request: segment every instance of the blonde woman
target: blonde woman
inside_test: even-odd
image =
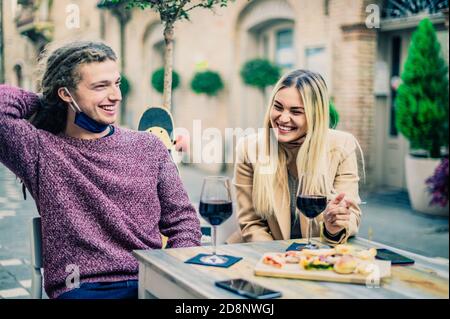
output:
[[[324,192],[330,200],[324,212],[312,220],[311,228],[313,237],[321,236],[326,243],[333,244],[343,243],[351,236],[357,233],[360,222],[361,211],[358,205],[360,201],[358,187],[359,178],[356,151],[360,148],[358,142],[350,133],[329,129],[329,101],[325,82],[319,74],[304,70],[295,70],[282,77],[273,90],[263,124],[264,134],[256,134],[247,136],[238,143],[234,179],[237,199],[239,230],[228,239],[228,243],[278,240],[308,237],[308,218],[297,212],[296,205],[296,198],[299,191],[299,177],[308,176],[312,182],[305,186],[309,192]],[[263,162],[256,154],[265,154],[270,161]]]

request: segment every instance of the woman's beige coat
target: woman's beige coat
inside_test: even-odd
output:
[[[256,213],[252,200],[253,180],[255,161],[252,154],[257,144],[257,135],[253,134],[243,138],[237,146],[237,158],[235,166],[233,183],[235,187],[237,203],[237,213],[240,230],[232,235],[226,242],[231,243],[290,239],[291,224],[290,203],[289,194],[283,194],[282,190],[275,191],[275,204],[274,213],[266,220],[262,218]],[[329,160],[328,171],[330,178],[333,182],[333,191],[336,195],[341,192],[346,193],[346,197],[356,203],[350,206],[351,213],[349,225],[339,240],[331,240],[324,235],[323,226],[323,213],[314,219],[312,227],[312,237],[320,236],[331,245],[344,242],[351,236],[356,234],[360,225],[361,212],[358,204],[360,200],[358,188],[359,177],[356,153],[357,149],[356,139],[351,134],[335,130],[329,130]],[[300,213],[301,232],[303,237],[308,237],[308,219]]]

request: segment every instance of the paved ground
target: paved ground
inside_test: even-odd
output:
[[[432,257],[438,256],[448,258],[449,250],[448,218],[434,218],[411,211],[406,192],[390,191],[385,190],[380,192],[364,195],[363,199],[368,203],[363,208],[364,215],[359,235],[367,238],[369,227],[373,230],[373,240]],[[29,235],[30,219],[38,214],[34,203],[29,193],[25,202],[23,199],[20,184],[8,170],[0,164],[0,298],[29,298],[31,281],[29,261],[30,256]],[[199,201],[202,179],[207,174],[192,168],[181,166],[180,171],[181,175],[192,201],[197,205]],[[236,227],[236,222],[231,219],[219,229],[219,241],[223,241],[228,233]]]
[[[25,202],[23,199],[20,184],[13,174],[8,171],[4,166],[0,164],[0,298],[29,298],[29,289],[31,285],[31,273],[29,263],[30,258],[29,237],[30,219],[38,214],[35,205],[29,193]]]

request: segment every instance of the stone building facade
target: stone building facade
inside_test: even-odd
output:
[[[391,79],[405,60],[411,35],[421,18],[427,16],[431,18],[438,32],[445,58],[448,63],[448,6],[444,1],[444,10],[431,10],[425,7],[423,12],[418,14],[408,7],[408,1],[395,1],[404,5],[401,11],[392,6],[393,1],[371,0],[238,0],[225,8],[216,9],[214,13],[208,10],[200,9],[192,12],[191,21],[178,22],[175,27],[174,68],[181,76],[181,86],[174,91],[172,111],[176,126],[185,128],[193,133],[193,120],[201,120],[202,128],[215,127],[219,129],[260,127],[266,107],[264,95],[256,89],[244,85],[239,74],[243,64],[251,58],[264,57],[282,66],[284,70],[304,68],[320,72],[325,78],[341,119],[338,128],[353,133],[358,139],[365,154],[367,186],[381,186],[404,187],[403,158],[408,148],[407,142],[399,135],[392,134],[391,120],[392,98]],[[5,75],[7,82],[35,90],[36,82],[36,58],[45,41],[59,42],[80,39],[101,39],[111,45],[117,53],[123,52],[123,72],[131,81],[131,90],[126,102],[126,111],[120,123],[132,128],[137,128],[140,117],[148,107],[161,105],[163,97],[151,87],[150,78],[153,71],[163,65],[163,28],[156,13],[149,10],[133,10],[129,20],[124,22],[124,37],[121,42],[119,18],[109,11],[97,9],[97,0],[47,0],[23,1],[4,1]],[[226,88],[216,97],[207,97],[194,94],[190,87],[190,81],[195,72],[205,66],[221,75]],[[217,172],[223,165],[202,163],[201,168]],[[34,3],[34,11],[31,20],[23,12]],[[442,0],[424,2],[442,5]]]

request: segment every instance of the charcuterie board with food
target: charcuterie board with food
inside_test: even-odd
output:
[[[335,248],[294,251],[290,251],[281,253],[265,253],[260,260],[254,269],[255,275],[262,276],[299,279],[328,281],[361,284],[366,284],[386,277],[390,277],[391,269],[391,262],[375,259],[376,253],[376,249],[360,250],[348,245],[337,245]]]

